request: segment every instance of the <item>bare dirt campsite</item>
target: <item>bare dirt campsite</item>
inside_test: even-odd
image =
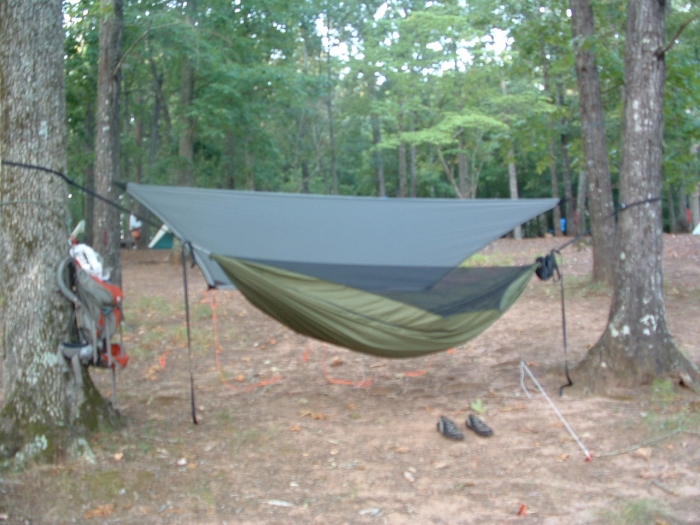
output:
[[[360,355],[305,339],[259,313],[235,291],[208,293],[196,270],[190,270],[194,378],[199,425],[190,421],[189,375],[183,308],[181,267],[168,261],[168,253],[156,251],[124,251],[123,256],[126,323],[124,338],[132,360],[119,377],[119,405],[125,421],[122,429],[102,432],[91,440],[95,461],[34,467],[23,472],[0,474],[0,523],[25,524],[412,524],[665,524],[700,523],[700,398],[669,382],[661,382],[611,398],[557,397],[557,390],[564,381],[559,285],[533,279],[522,297],[505,316],[470,344],[430,357],[393,361]],[[700,236],[665,236],[665,290],[670,327],[677,343],[696,364],[700,359]],[[610,301],[609,290],[590,284],[591,251],[585,244],[565,249],[562,268],[565,275],[570,358],[579,360],[604,330]],[[476,257],[484,265],[524,264],[562,244],[560,239],[499,240]],[[591,463],[530,380],[526,382],[531,399],[521,390],[519,362],[525,360],[594,458]],[[436,423],[442,414],[457,422],[466,436],[463,441],[450,441],[437,432]],[[469,414],[478,414],[496,433],[490,438],[478,437],[463,425]],[[102,393],[109,394],[111,384],[107,372],[92,371]]]

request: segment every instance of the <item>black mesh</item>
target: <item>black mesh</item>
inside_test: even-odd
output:
[[[347,265],[251,260],[251,261],[355,288],[377,294],[446,317],[459,313],[495,309],[499,309],[503,296],[510,285],[525,273],[531,270],[531,266],[516,267],[458,268],[373,266]]]

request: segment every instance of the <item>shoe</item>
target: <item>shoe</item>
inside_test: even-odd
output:
[[[453,439],[459,440],[464,439],[464,435],[462,433],[457,427],[454,422],[445,416],[441,416],[437,424],[437,429],[440,433],[446,437]]]
[[[466,421],[466,426],[472,430],[478,435],[484,437],[488,437],[493,435],[493,430],[484,423],[477,417],[471,414]]]

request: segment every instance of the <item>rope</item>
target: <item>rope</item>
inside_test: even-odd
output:
[[[524,379],[526,371],[536,386],[545,398],[555,413],[565,426],[576,442],[585,454],[587,463],[588,462],[592,461],[592,457],[590,453],[582,443],[571,427],[538,381],[525,362],[521,360],[521,387],[530,400],[531,396],[525,385]]]
[[[215,290],[210,296],[209,303],[213,313],[212,315],[214,328],[214,338],[216,362],[219,378],[223,385],[232,390],[242,392],[249,392],[257,388],[273,384],[277,382],[281,379],[281,375],[278,373],[268,380],[264,380],[254,384],[243,387],[232,384],[225,377],[221,359],[221,355],[223,351],[222,345],[220,344],[218,318],[218,309],[217,294]]]
[[[37,165],[22,163],[6,160],[1,160],[2,165],[13,167],[36,170],[55,175],[63,180],[68,184],[91,196],[100,200],[126,213],[135,215],[138,219],[151,225],[156,227],[159,226],[148,219],[139,216],[129,209],[122,206],[118,203],[111,200],[83,186],[63,173],[52,169]],[[120,185],[116,180],[112,183],[118,186]]]
[[[624,211],[632,207],[654,202],[661,201],[661,197],[657,197],[655,198],[651,198],[640,201],[634,202],[630,204],[620,203],[617,210],[616,210],[610,215],[605,219],[607,220],[613,217],[613,216],[617,216],[619,212]]]
[[[564,389],[573,385],[573,382],[570,376],[568,361],[568,343],[566,319],[565,292],[563,275],[556,261],[556,255],[560,250],[553,249],[550,254],[544,257],[539,257],[535,260],[538,265],[536,273],[540,279],[545,281],[551,278],[555,282],[559,281],[560,287],[562,324],[563,340],[563,346],[565,357],[565,372],[567,384],[561,386],[558,393],[562,397]]]

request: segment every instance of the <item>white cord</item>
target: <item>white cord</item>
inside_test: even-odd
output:
[[[528,374],[564,425],[584,453],[588,461],[593,460],[589,452],[575,433],[556,406],[540,384],[524,361],[521,361],[521,386],[528,398],[532,398],[524,384],[525,372]]]

